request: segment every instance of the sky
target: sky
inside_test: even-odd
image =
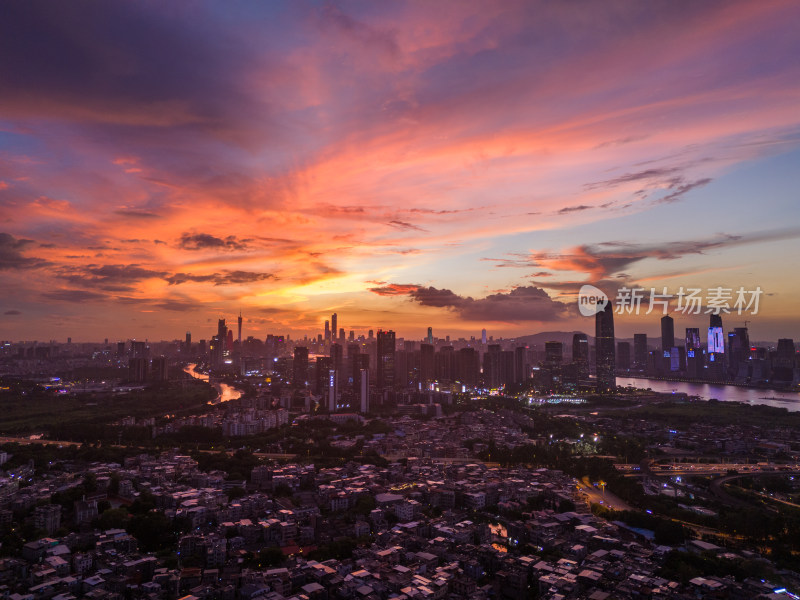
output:
[[[173,339],[191,331],[195,340],[214,335],[217,318],[244,314],[244,335],[316,335],[334,311],[345,330],[393,329],[401,336],[420,339],[432,325],[435,334],[514,336],[546,331],[593,331],[594,323],[577,311],[576,291],[589,282],[613,297],[623,289],[676,293],[680,288],[762,290],[757,314],[722,314],[726,329],[749,322],[751,340],[800,339],[796,266],[800,251],[800,35],[800,4],[793,1],[626,1],[248,2],[33,2],[3,3],[0,37],[0,340]],[[648,314],[618,314],[617,336],[658,332],[659,308]],[[677,328],[708,325],[707,301],[699,315],[675,314]]]

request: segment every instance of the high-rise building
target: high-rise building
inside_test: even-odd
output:
[[[339,341],[344,342],[345,338],[345,332],[344,328],[339,328],[339,330],[338,337]]]
[[[666,314],[661,320],[661,346],[662,352],[669,352],[675,346],[674,331],[674,321],[672,317]]]
[[[147,379],[148,363],[146,358],[142,357],[129,357],[128,377],[129,381],[137,383],[145,382]]]
[[[327,390],[326,390],[328,402],[328,411],[332,413],[336,412],[337,406],[338,384],[338,375],[336,369],[329,369],[328,374]]]
[[[293,374],[293,378],[292,382],[294,387],[301,388],[306,387],[308,378],[309,358],[309,351],[307,347],[302,346],[294,347]]]
[[[436,378],[440,381],[449,382],[455,380],[455,349],[451,346],[444,346],[436,355]]]
[[[227,328],[225,319],[218,319],[218,332],[217,334],[218,340],[221,345],[221,351],[223,352],[226,350],[225,345],[227,338]]]
[[[693,350],[697,350],[701,348],[700,333],[699,328],[686,328],[685,345],[686,351]]]
[[[435,357],[434,352],[434,346],[430,344],[420,344],[419,363],[419,382],[425,390],[428,384],[434,380]]]
[[[715,381],[725,379],[725,343],[721,315],[715,314],[710,314],[708,333],[707,351],[706,378]]]
[[[527,381],[529,377],[529,373],[527,357],[528,348],[524,346],[515,347],[514,354],[514,383],[521,383]]]
[[[242,327],[243,321],[241,312],[241,310],[237,320],[238,332],[237,339],[239,347],[239,349],[241,349],[242,337]]]
[[[380,391],[394,388],[395,364],[395,348],[396,340],[394,331],[385,331],[379,330],[377,334],[377,363],[376,367],[377,375],[377,386]]]
[[[60,528],[61,520],[61,506],[57,504],[46,504],[41,506],[37,506],[34,510],[34,528],[46,531],[48,535],[51,535]]]
[[[773,381],[783,384],[789,384],[796,380],[797,356],[793,339],[787,338],[778,339],[778,343],[773,361]]]
[[[341,344],[337,343],[333,343],[330,347],[330,355],[332,362],[332,368],[340,372],[343,368],[344,364],[343,348]]]
[[[616,365],[619,370],[629,370],[631,366],[631,346],[629,342],[622,341],[617,343],[616,350]]]
[[[433,345],[434,341],[432,327],[428,327],[427,329],[427,333],[426,342],[431,345]]]
[[[749,360],[750,354],[750,346],[748,330],[746,327],[735,328],[728,335],[728,373],[730,378],[736,378],[740,376],[739,372],[743,369],[745,361]]]
[[[490,344],[483,356],[483,372],[484,386],[490,389],[498,388],[501,384],[501,354],[502,350],[500,344]]]
[[[607,392],[615,390],[616,386],[615,363],[615,340],[613,314],[613,307],[609,302],[603,310],[596,313],[595,335],[597,391],[602,392]]]
[[[589,347],[588,338],[585,333],[574,333],[572,341],[572,362],[588,362],[589,358]]]
[[[574,366],[569,369],[569,378],[575,383],[582,381],[587,381],[589,378],[589,347],[588,336],[584,333],[574,333],[572,341],[572,362]]]
[[[145,341],[141,341],[131,340],[131,356],[139,358],[147,358],[149,353],[149,349]]]
[[[333,313],[331,317],[331,334],[332,338],[335,338],[337,334],[338,328],[337,330],[338,324],[338,317],[337,313]]]
[[[324,339],[326,342],[331,340],[331,333],[329,321],[327,320],[326,319],[324,326]]]
[[[329,372],[332,368],[333,362],[331,358],[329,357],[318,356],[315,361],[314,380],[314,392],[320,395],[324,395],[328,382]]]
[[[469,347],[459,349],[456,355],[456,376],[457,380],[467,387],[474,387],[477,383],[479,368],[479,355],[475,348]]]
[[[485,328],[483,330],[482,328],[481,339],[483,345],[487,344],[487,332]]]
[[[351,367],[352,389],[357,393],[361,384],[360,379],[362,369],[363,370],[369,370],[370,358],[369,354],[363,354],[359,353],[348,359],[348,360],[352,360]]]
[[[777,343],[775,363],[793,368],[796,361],[797,355],[795,348],[793,339],[789,338],[780,338]]]
[[[149,379],[152,381],[163,382],[168,380],[168,364],[166,356],[158,356],[160,357],[155,357],[151,360]]]
[[[358,391],[360,403],[360,411],[365,414],[369,412],[369,368],[365,369],[360,369],[358,380]],[[366,355],[368,359],[368,355]]]
[[[646,370],[648,358],[648,350],[647,335],[643,333],[634,334],[634,346],[633,365],[635,369],[642,371]]]
[[[549,367],[555,367],[561,365],[563,361],[563,346],[562,342],[556,341],[545,342],[545,364]]]

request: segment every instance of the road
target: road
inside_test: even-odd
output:
[[[82,442],[62,441],[45,439],[21,437],[0,437],[0,443],[10,443],[27,444],[25,445],[34,444],[49,445],[51,444],[60,446],[81,446]]]
[[[585,477],[577,483],[581,493],[586,499],[589,504],[600,504],[610,509],[619,511],[628,510],[635,510],[635,509],[609,491],[596,488],[590,484],[589,479]]]

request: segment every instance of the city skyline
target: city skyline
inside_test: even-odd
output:
[[[346,332],[391,329],[400,337],[423,339],[430,326],[436,335],[514,337],[549,331],[591,331],[595,320],[578,315],[576,295],[583,282],[596,285],[611,296],[621,287],[763,289],[758,315],[722,314],[726,333],[751,321],[750,340],[800,339],[799,283],[786,272],[800,251],[800,206],[796,201],[796,167],[800,160],[799,6],[789,2],[634,3],[555,5],[551,3],[323,4],[139,4],[57,5],[33,2],[9,5],[0,26],[0,47],[7,58],[0,69],[0,255],[0,338],[18,340],[181,339],[188,329],[198,339],[211,337],[218,318],[243,314],[242,335],[318,335],[335,312]],[[616,338],[658,334],[661,314],[614,315]],[[691,326],[705,332],[709,315],[674,315],[676,336]]]

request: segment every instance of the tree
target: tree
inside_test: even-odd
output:
[[[150,552],[160,550],[170,546],[175,540],[175,536],[171,524],[163,512],[156,511],[152,511],[147,513],[134,515],[130,520],[126,530],[138,540],[142,550]]]
[[[130,516],[126,508],[113,508],[104,511],[97,519],[97,524],[98,528],[104,531],[110,529],[124,529],[128,523]]]

